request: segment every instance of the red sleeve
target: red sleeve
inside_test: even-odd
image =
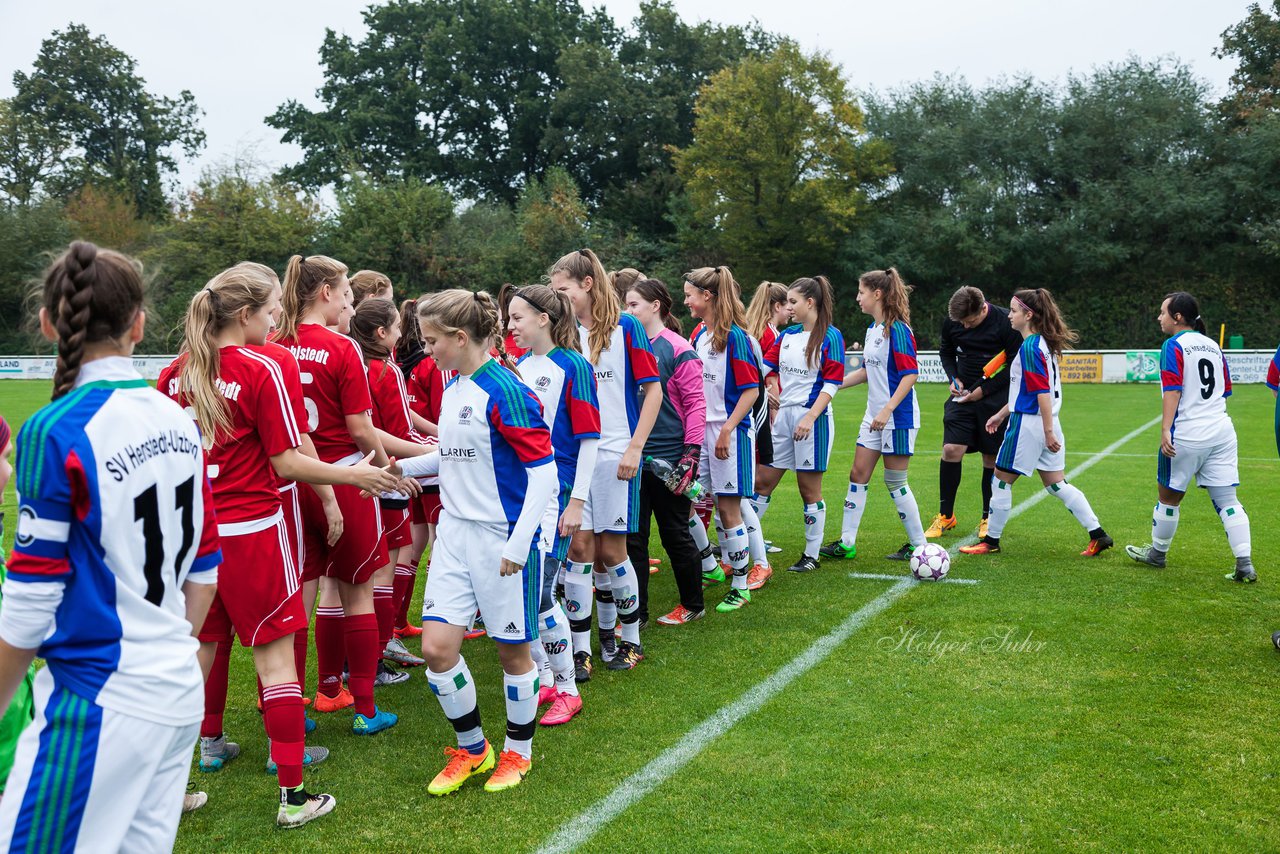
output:
[[[566,387],[564,392],[572,431],[574,438],[599,438],[601,429],[601,423],[594,372],[588,363],[583,360],[574,364],[580,369],[567,375]]]
[[[1022,381],[1024,390],[1032,394],[1046,393],[1050,390],[1047,365],[1044,354],[1038,344],[1038,338],[1033,347],[1033,339],[1028,339],[1022,348],[1023,364]]]
[[[279,365],[271,361],[260,362],[264,370],[258,372],[252,398],[241,405],[253,407],[247,414],[252,422],[264,450],[269,457],[301,445],[299,430]]]
[[[1280,349],[1278,349],[1269,366],[1267,374],[1266,385],[1274,391],[1280,391]]]
[[[821,373],[824,381],[839,384],[843,382],[845,369],[844,358],[844,340],[841,332],[833,327],[829,327],[823,349],[823,360]]]
[[[309,421],[305,406],[304,397],[300,376],[300,370],[296,360],[288,349],[283,347],[278,347],[275,352],[279,355],[276,361],[280,367],[288,400],[292,403],[294,420],[299,427],[308,425]]]
[[[730,332],[727,355],[730,364],[735,386],[739,390],[758,387],[760,377],[750,340],[745,332],[736,328]]]
[[[632,322],[624,322],[624,345],[627,349],[627,355],[630,365],[634,382],[640,384],[659,381],[659,375],[657,363],[650,344],[639,323],[632,318]],[[623,316],[629,318],[630,314]]]
[[[1182,391],[1184,382],[1184,354],[1180,345],[1176,340],[1171,338],[1165,342],[1162,347],[1160,361],[1160,368],[1162,391]]]
[[[493,399],[489,409],[489,420],[498,433],[512,448],[521,462],[528,466],[536,466],[550,461],[554,458],[550,435],[542,416],[540,402],[532,391],[522,386],[522,394],[503,395],[501,399]]]
[[[780,333],[775,331],[771,324],[766,324],[761,336],[760,341],[762,352],[767,354],[771,349],[780,336]]]
[[[766,366],[776,372],[779,367],[780,351],[780,347],[783,335],[774,335],[767,345],[762,338],[763,361]],[[766,326],[766,337],[772,331]]]
[[[424,363],[420,362],[410,373],[406,380],[406,390],[410,411],[422,417],[426,417],[427,405],[427,394],[422,385],[419,370]]]
[[[410,434],[412,428],[405,389],[398,368],[386,361],[375,361],[370,364],[369,374],[371,391],[375,391],[375,401],[381,429],[395,437],[412,441]]]
[[[918,356],[913,332],[906,324],[895,320],[890,331],[890,350],[895,369],[901,374],[918,373]]]
[[[344,339],[336,349],[338,364],[335,368],[339,398],[340,413],[344,416],[366,413],[372,411],[372,403],[366,369],[353,343]]]

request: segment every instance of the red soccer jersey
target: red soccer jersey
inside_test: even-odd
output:
[[[368,362],[368,378],[373,407],[372,418],[376,427],[395,437],[409,441],[420,441],[412,426],[406,388],[400,369],[389,360],[375,360]]]
[[[411,372],[407,382],[410,408],[412,412],[433,423],[438,424],[442,397],[445,387],[457,372],[440,369],[429,355],[417,364]]]
[[[280,367],[289,401],[292,405],[294,418],[301,431],[306,432],[307,416],[298,365],[292,354],[288,349],[273,342],[267,342],[261,346],[247,345],[246,349],[263,354],[277,363]],[[282,488],[293,482],[276,474],[276,486]]]
[[[310,433],[319,458],[326,462],[334,462],[358,453],[359,449],[350,435],[345,420],[346,416],[371,412],[372,405],[365,367],[358,346],[348,337],[317,324],[302,324],[294,339],[278,339],[277,343],[287,348],[298,362],[307,416],[306,430]]]
[[[301,440],[282,373],[276,361],[246,347],[228,346],[219,350],[219,369],[216,383],[231,416],[231,432],[221,434],[205,458],[219,525],[269,518],[280,509],[277,478],[269,458],[290,448],[297,448]],[[190,402],[180,388],[180,376],[188,358],[184,354],[161,372],[157,388],[186,409]]]

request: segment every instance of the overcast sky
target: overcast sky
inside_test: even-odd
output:
[[[941,73],[958,73],[979,84],[1002,75],[1029,73],[1043,79],[1057,79],[1135,54],[1146,59],[1172,55],[1187,63],[1218,92],[1225,91],[1232,64],[1211,56],[1223,30],[1245,17],[1247,0],[1052,0],[785,0],[677,0],[676,7],[684,19],[746,24],[754,18],[767,30],[792,36],[807,49],[824,51],[841,64],[855,89],[886,89]],[[206,165],[250,151],[269,168],[297,161],[301,150],[280,143],[278,133],[265,125],[262,119],[291,97],[318,108],[315,92],[323,81],[317,53],[327,26],[360,40],[364,0],[216,0],[200,3],[133,0],[0,0],[0,98],[13,95],[12,73],[29,70],[43,39],[72,22],[82,23],[137,60],[138,70],[154,93],[172,95],[189,88],[203,110],[208,146],[197,159],[183,163],[182,180],[190,183]],[[603,4],[618,23],[632,20],[640,0],[606,0]]]

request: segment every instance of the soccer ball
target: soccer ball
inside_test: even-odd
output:
[[[927,543],[913,550],[910,559],[910,566],[913,576],[917,579],[923,581],[935,581],[940,580],[948,574],[950,566],[950,556],[946,549],[935,543]]]

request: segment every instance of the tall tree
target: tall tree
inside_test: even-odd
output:
[[[1277,100],[1280,96],[1280,0],[1272,0],[1270,15],[1257,3],[1250,4],[1245,18],[1222,34],[1222,45],[1213,52],[1219,58],[1237,57],[1238,65],[1231,78],[1232,90],[1221,105],[1225,114],[1240,121],[1248,120],[1259,113],[1272,111],[1280,104]]]
[[[821,55],[805,55],[794,43],[785,42],[769,57],[749,58],[714,75],[699,94],[693,143],[675,154],[676,171],[686,184],[695,217],[716,225],[721,247],[746,277],[781,278],[830,270],[841,238],[849,233],[866,199],[865,186],[887,174],[887,147],[865,136],[862,115],[837,66]]]
[[[67,163],[68,140],[59,134],[58,129],[47,126],[39,117],[16,107],[13,99],[0,99],[0,199],[9,204],[27,205],[32,202],[43,187],[54,175],[76,167]]]
[[[283,171],[285,177],[313,186],[341,182],[358,171],[376,179],[411,176],[441,183],[467,197],[487,196],[513,202],[525,180],[543,174],[549,162],[541,143],[555,94],[562,84],[556,63],[564,47],[578,40],[601,42],[614,27],[604,11],[586,14],[575,0],[393,0],[363,13],[368,32],[360,43],[329,30],[320,51],[326,81],[319,93],[326,107],[314,113],[293,100],[283,105],[266,121],[304,149],[304,161]]]
[[[161,219],[167,212],[165,180],[176,171],[175,148],[193,156],[206,142],[198,121],[201,114],[190,91],[182,91],[176,99],[150,93],[136,70],[136,61],[100,36],[93,36],[85,26],[73,24],[44,41],[31,73],[14,72],[15,94],[13,109],[36,119],[53,139],[69,141],[84,168],[66,174],[60,193],[66,195],[85,183],[103,181],[131,198],[141,216]]]

